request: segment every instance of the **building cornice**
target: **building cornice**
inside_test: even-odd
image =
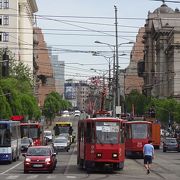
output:
[[[28,0],[28,2],[30,5],[33,13],[34,13],[38,11],[38,9],[37,5],[36,0]]]

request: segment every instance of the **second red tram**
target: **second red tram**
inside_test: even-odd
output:
[[[104,170],[102,169],[119,170],[124,168],[125,153],[124,134],[122,130],[122,120],[120,119],[114,118],[100,117],[98,118],[91,118],[87,119],[79,120],[78,125],[77,151],[77,164],[82,168],[86,169],[87,171],[94,170]]]
[[[38,145],[42,145],[44,144],[43,131],[43,127],[40,123],[36,122],[38,123],[21,123],[20,125],[21,137],[27,137],[32,138],[33,142],[33,145],[38,146]]]
[[[142,157],[143,157],[143,148],[144,144],[148,143],[148,140],[152,139],[151,136],[151,122],[145,121],[125,121],[123,122],[124,126],[125,142],[125,152],[126,156],[133,156],[138,155]]]

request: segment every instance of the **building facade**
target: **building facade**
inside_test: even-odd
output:
[[[34,28],[34,33],[36,36],[37,42],[38,42],[35,48],[35,52],[37,59],[36,58],[36,63],[38,67],[37,73],[36,88],[36,92],[37,92],[36,96],[40,107],[43,107],[46,96],[53,91],[55,91],[55,81],[53,75],[53,69],[51,64],[51,60],[49,56],[49,52],[45,40],[44,42],[44,37],[40,28]]]
[[[59,61],[59,56],[57,54],[53,54],[53,50],[52,47],[48,47],[49,51],[49,53],[53,69],[53,75],[55,80],[55,84],[56,92],[57,92],[64,97],[64,91],[65,75],[65,66],[64,61]]]
[[[124,75],[124,82],[122,79],[122,82],[121,83],[125,85],[123,86],[121,91],[124,96],[129,94],[132,90],[136,90],[141,93],[142,93],[142,88],[144,81],[143,83],[143,78],[138,76],[138,70],[137,72],[138,62],[143,61],[144,57],[144,45],[142,41],[143,41],[143,37],[145,29],[143,28],[144,27],[140,28],[136,37],[136,41],[134,44],[132,51],[131,50],[130,62],[129,66],[126,68],[123,75]],[[123,77],[121,78],[123,79]]]
[[[153,13],[149,12],[148,15],[145,26],[144,45],[145,45],[144,56],[144,70],[142,67],[141,75],[143,71],[144,84],[143,88],[144,94],[162,98],[167,97],[171,97],[175,99],[180,100],[180,85],[179,81],[180,75],[180,60],[179,62],[180,54],[180,23],[179,19],[180,17],[180,13],[178,9],[174,10],[170,8],[164,3],[160,7],[156,9]]]
[[[35,0],[0,0],[0,25],[1,29],[0,36],[0,48],[8,48],[12,53],[15,59],[22,62],[30,68],[33,74],[33,35],[34,17],[34,13],[38,11],[37,5]]]

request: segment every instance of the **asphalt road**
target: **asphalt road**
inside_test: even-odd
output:
[[[17,161],[10,164],[0,164],[0,180],[31,180],[35,179],[42,180],[51,179],[58,180],[77,179],[100,180],[104,179],[105,180],[120,180],[118,179],[127,180],[145,179],[158,180],[167,180],[165,179],[174,180],[180,180],[180,153],[176,152],[170,152],[162,153],[162,149],[158,150],[155,150],[155,158],[153,164],[151,173],[148,175],[146,175],[146,172],[143,166],[143,159],[125,159],[125,168],[121,171],[111,173],[101,172],[93,172],[89,174],[85,171],[78,169],[76,162],[77,158],[76,151],[76,144],[73,144],[69,152],[64,152],[58,153],[57,158],[58,160],[57,167],[52,174],[46,173],[36,173],[23,174],[23,161],[24,157],[22,157]],[[74,128],[78,127],[77,126],[77,119],[72,119]]]

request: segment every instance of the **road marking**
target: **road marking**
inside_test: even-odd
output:
[[[20,176],[16,175],[11,175],[6,178],[7,179],[16,179]]]
[[[74,179],[78,177],[74,176],[66,176],[66,178],[70,179]]]
[[[1,173],[0,174],[4,174],[15,168],[24,162],[21,162],[12,167]]]
[[[65,169],[64,175],[65,173],[65,175],[68,174],[69,168],[71,164],[70,164],[74,154],[76,148],[75,147],[74,145],[73,151],[70,158],[68,163]]]
[[[39,176],[37,175],[30,175],[32,176],[28,176],[27,179],[35,179]]]
[[[47,179],[55,179],[56,177],[56,175],[49,175],[48,174]]]

